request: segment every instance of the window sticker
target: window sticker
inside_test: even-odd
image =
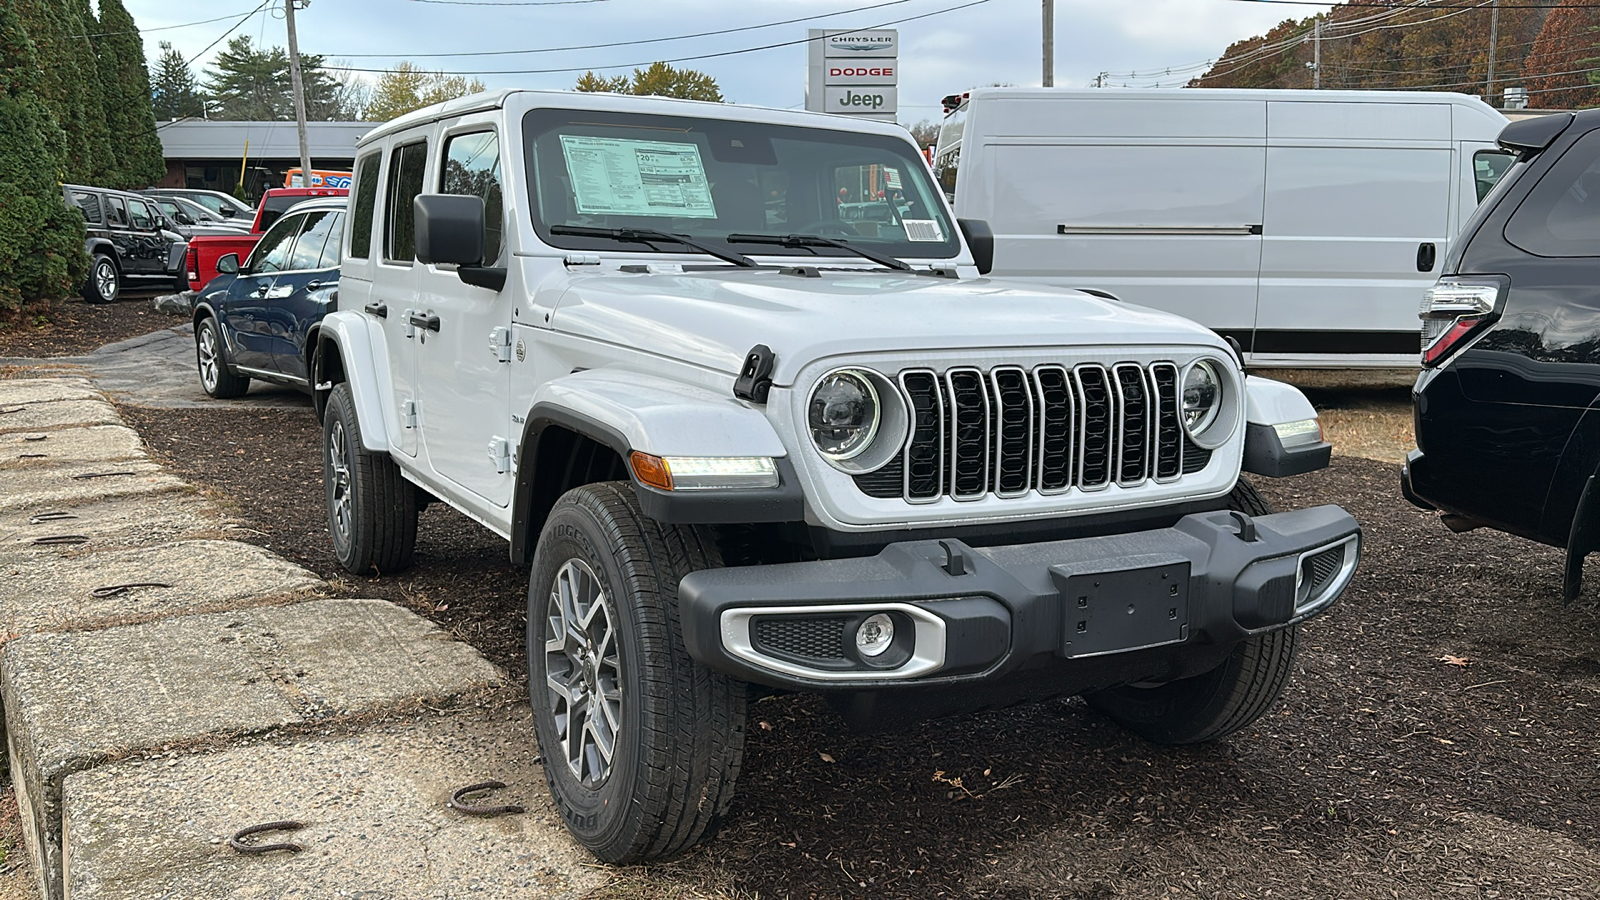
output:
[[[711,218],[717,217],[698,147],[694,144],[560,135],[563,153],[575,195],[575,204],[579,213],[597,215],[633,215]]]
[[[891,167],[884,167],[885,185],[887,189],[894,190],[902,190],[902,185],[901,178],[898,169]]]
[[[945,240],[939,221],[934,219],[923,220],[913,219],[903,219],[902,223],[908,240],[914,242],[941,242]]]

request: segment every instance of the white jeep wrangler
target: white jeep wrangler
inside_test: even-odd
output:
[[[791,112],[625,96],[517,91],[478,95],[417,111],[373,130],[359,144],[337,305],[316,336],[314,391],[324,421],[325,479],[331,534],[341,563],[354,573],[399,571],[412,561],[419,505],[437,497],[508,540],[513,561],[530,564],[527,641],[531,702],[550,789],[573,835],[603,860],[626,863],[680,852],[710,834],[728,807],[741,758],[748,702],[757,691],[823,691],[852,725],[874,728],[1027,699],[1082,694],[1091,706],[1145,737],[1175,744],[1213,739],[1251,723],[1277,698],[1289,675],[1300,623],[1326,609],[1350,582],[1360,550],[1357,522],[1336,506],[1273,514],[1239,471],[1283,476],[1328,463],[1315,412],[1293,387],[1244,376],[1233,348],[1193,322],[1090,294],[986,279],[994,241],[981,221],[954,221],[909,135],[895,126]]]

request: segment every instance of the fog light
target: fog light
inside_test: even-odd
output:
[[[857,651],[865,657],[876,657],[882,654],[891,646],[894,636],[894,625],[890,616],[880,612],[865,619],[857,629],[855,639]]]

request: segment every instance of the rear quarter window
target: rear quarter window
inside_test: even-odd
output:
[[[1513,245],[1535,255],[1547,257],[1600,257],[1600,131],[1593,131],[1577,140],[1545,174],[1512,215],[1505,228],[1505,237]]]
[[[357,164],[356,186],[352,213],[350,249],[350,257],[364,260],[370,258],[381,153],[372,153],[363,157]]]

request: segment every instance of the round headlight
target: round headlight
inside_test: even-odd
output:
[[[879,426],[880,406],[878,395],[870,379],[863,374],[849,370],[838,370],[823,377],[812,392],[808,406],[808,423],[814,443],[823,455],[835,461],[849,460],[863,453],[872,442]]]
[[[1216,419],[1221,408],[1221,380],[1213,363],[1207,360],[1200,360],[1190,367],[1184,377],[1181,400],[1183,425],[1189,434],[1195,436],[1207,430]]]

